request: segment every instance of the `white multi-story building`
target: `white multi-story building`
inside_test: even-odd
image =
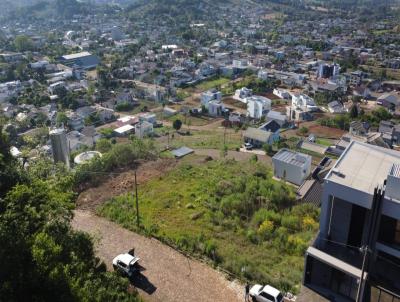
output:
[[[318,106],[315,103],[314,99],[304,94],[293,94],[292,97],[292,107],[301,109],[302,111],[309,112],[314,112],[319,110]]]
[[[271,100],[265,97],[259,96],[254,96],[246,98],[247,108],[247,115],[252,118],[256,119],[260,119],[261,117],[266,115],[271,109]]]
[[[208,90],[210,91],[203,92],[201,95],[201,105],[208,109],[208,106],[211,101],[216,101],[220,102],[222,98],[222,94],[220,91],[212,90]]]

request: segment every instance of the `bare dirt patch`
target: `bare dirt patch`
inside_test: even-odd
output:
[[[99,185],[87,189],[79,194],[76,204],[78,209],[81,209],[94,211],[99,206],[114,196],[117,196],[133,190],[134,186],[134,170],[128,170],[128,171],[117,173],[111,173],[104,178]],[[142,184],[155,177],[158,177],[166,173],[175,167],[178,161],[174,159],[159,159],[155,161],[140,162],[137,171],[137,180],[138,184]]]
[[[145,301],[156,302],[193,301],[216,302],[236,302],[243,301],[244,294],[242,285],[236,280],[231,281],[227,280],[225,275],[211,268],[205,263],[187,257],[175,250],[155,239],[142,236],[127,230],[116,224],[98,216],[89,211],[81,210],[76,210],[72,224],[73,229],[88,232],[96,239],[96,253],[111,270],[112,259],[117,255],[135,247],[135,253],[141,258],[140,263],[143,269],[132,281],[132,285],[137,289],[140,295]]]

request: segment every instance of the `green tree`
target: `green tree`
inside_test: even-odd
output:
[[[56,125],[59,126],[63,125],[67,125],[68,119],[68,118],[64,112],[58,112],[56,118]]]
[[[350,110],[350,114],[349,112],[351,118],[353,118],[353,119],[358,117],[359,114],[357,105],[355,104],[353,104]]]
[[[24,51],[28,51],[33,49],[33,45],[32,41],[28,36],[24,35],[18,35],[14,40],[14,45],[17,51],[24,52]]]
[[[108,139],[99,139],[96,143],[96,150],[102,153],[105,153],[111,150],[112,146],[112,145]]]
[[[137,295],[127,292],[129,282],[115,273],[106,272],[106,267],[95,255],[92,241],[88,234],[72,230],[70,223],[72,218],[73,201],[74,195],[72,191],[73,177],[61,166],[55,166],[49,161],[38,160],[30,165],[29,170],[22,169],[18,173],[18,167],[15,161],[9,153],[9,145],[6,136],[0,131],[0,200],[0,240],[1,244],[0,255],[0,296],[2,301],[138,301]]]
[[[176,119],[173,123],[173,128],[177,131],[179,131],[181,129],[182,125],[182,121],[180,119]]]

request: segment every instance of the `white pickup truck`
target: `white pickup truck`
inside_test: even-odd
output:
[[[249,292],[249,294],[252,299],[252,301],[257,302],[284,302],[283,298],[284,298],[281,292],[277,289],[273,287],[268,285],[264,286],[257,284],[253,286],[252,286]]]

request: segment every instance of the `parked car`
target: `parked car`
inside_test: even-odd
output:
[[[253,149],[253,145],[249,143],[245,143],[244,146],[246,150],[252,150]]]
[[[119,272],[123,275],[129,277],[131,277],[136,273],[140,271],[139,260],[141,259],[128,253],[124,253],[126,254],[121,254],[115,257],[112,262],[114,270],[118,271]]]
[[[262,302],[283,302],[283,296],[281,292],[277,289],[273,287],[268,285],[264,286],[257,284],[250,289],[249,293],[253,301]]]

